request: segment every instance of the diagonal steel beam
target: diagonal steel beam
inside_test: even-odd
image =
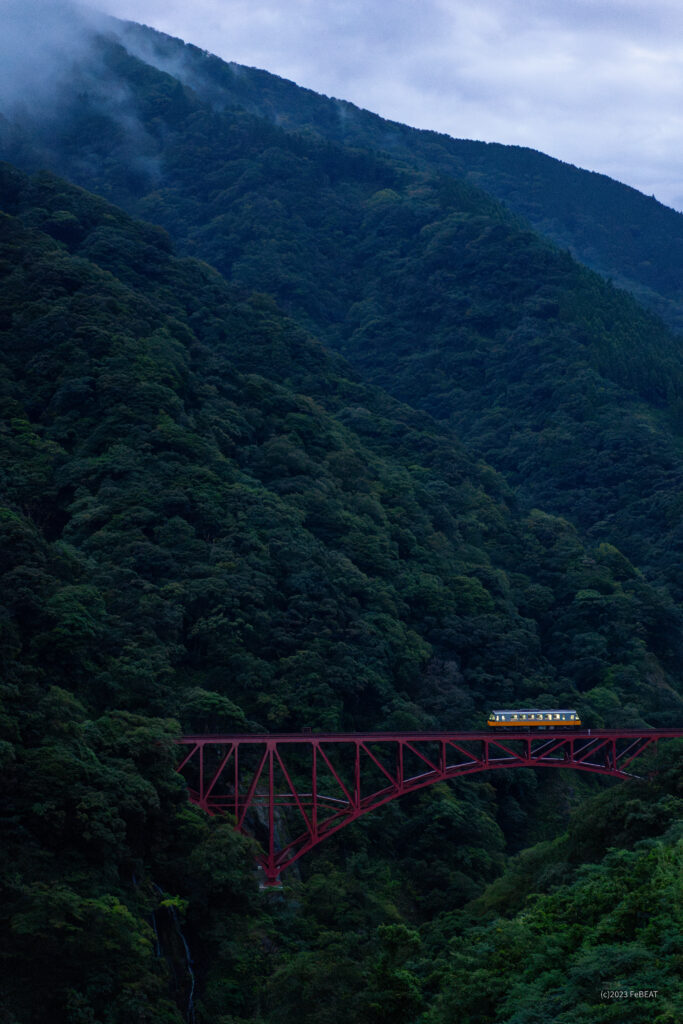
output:
[[[362,741],[359,744],[361,750],[370,758],[390,782],[395,786],[399,785],[398,779],[392,776],[384,767]]]
[[[208,802],[208,800],[214,787],[226,766],[235,749],[235,744],[232,744],[222,760],[208,787],[204,792],[204,803]]]
[[[291,792],[309,833],[313,834],[311,824],[301,803],[298,794],[280,754],[278,746],[275,744],[275,755]]]
[[[267,760],[269,751],[267,745],[261,760],[248,791],[244,803],[241,815],[238,818],[238,828],[241,829],[244,823],[245,818],[254,796],[255,791]]]
[[[440,769],[430,760],[412,745],[412,743],[405,740],[403,745],[413,752],[421,760],[430,767],[433,772],[439,773]]]
[[[317,748],[321,756],[347,799],[350,806],[354,806],[354,801],[346,787],[342,781],[334,767],[327,756],[321,744],[317,744]]]

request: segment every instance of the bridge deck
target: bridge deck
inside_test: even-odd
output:
[[[313,741],[329,743],[337,742],[410,741],[488,739],[499,737],[527,739],[531,735],[541,734],[547,738],[572,736],[576,738],[622,738],[647,736],[653,739],[683,737],[683,727],[662,729],[596,729],[576,728],[549,729],[541,727],[529,727],[518,729],[496,728],[476,731],[377,732],[333,733],[313,732],[252,734],[248,733],[184,735],[178,742],[185,744],[248,742],[259,743],[274,741],[278,743],[307,743]]]

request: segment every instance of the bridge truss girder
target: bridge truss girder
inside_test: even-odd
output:
[[[584,730],[504,733],[318,734],[191,736],[178,741],[189,748],[178,768],[188,781],[190,800],[210,814],[231,813],[238,831],[260,837],[263,849],[258,859],[268,886],[279,885],[280,873],[321,842],[368,813],[393,800],[436,783],[476,773],[503,768],[528,767],[568,768],[624,779],[634,777],[626,769],[660,738],[683,735],[683,730]]]

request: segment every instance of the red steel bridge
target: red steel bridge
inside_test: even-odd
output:
[[[567,768],[623,779],[634,777],[629,768],[647,750],[652,750],[660,739],[683,737],[683,729],[632,730],[626,729],[570,730],[483,732],[327,734],[317,733],[294,734],[185,736],[178,742],[188,748],[178,768],[188,782],[191,801],[210,814],[225,812],[233,814],[238,831],[258,837],[263,846],[259,859],[268,886],[279,886],[279,873],[327,838],[385,803],[439,782],[489,770],[519,767]]]

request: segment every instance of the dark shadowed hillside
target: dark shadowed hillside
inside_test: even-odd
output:
[[[512,678],[547,687],[551,662],[576,701],[576,673],[567,671],[565,643],[554,653],[554,605],[533,607],[540,583],[557,593],[557,613],[573,591],[561,577],[576,561],[576,592],[592,586],[609,622],[625,605],[610,602],[626,588],[636,603],[652,601],[650,647],[677,672],[674,637],[666,636],[667,606],[615,550],[604,544],[589,557],[569,524],[542,514],[521,515],[501,477],[473,459],[434,421],[361,382],[342,358],[329,354],[267,300],[234,290],[205,265],[173,257],[163,231],[131,221],[110,206],[47,175],[31,180],[4,169],[5,245],[3,350],[8,381],[9,455],[32,463],[5,475],[5,496],[53,542],[74,545],[121,578],[114,604],[141,570],[149,579],[127,611],[151,653],[160,642],[158,672],[180,664],[189,681],[196,667],[229,678],[232,697],[242,691],[249,715],[282,727],[312,717],[328,727],[377,724],[395,689],[412,693],[433,657],[459,667],[468,694],[483,684],[482,699],[505,699]],[[318,697],[303,694],[300,667],[317,661]],[[255,698],[251,676],[278,698]],[[564,553],[556,564],[548,553],[561,537]],[[290,692],[282,665],[293,656]],[[182,559],[187,559],[190,579],[180,587]],[[602,681],[601,673],[588,672],[584,685]],[[171,593],[182,614],[166,608]]]
[[[461,906],[502,870],[506,835],[539,834],[533,808],[547,807],[540,835],[566,817],[568,794],[561,781],[538,788],[534,777],[504,780],[497,809],[493,786],[475,783],[412,799],[386,816],[381,833],[373,822],[308,866],[299,908],[258,903],[245,846],[225,823],[209,823],[187,807],[173,766],[172,736],[183,729],[444,725],[478,723],[490,701],[573,702],[596,722],[670,721],[680,683],[672,639],[677,613],[612,546],[584,547],[570,524],[542,513],[520,515],[504,482],[432,421],[362,383],[339,356],[330,355],[266,299],[237,291],[206,265],[174,257],[166,234],[49,175],[30,180],[5,165],[0,181],[0,332],[3,415],[2,508],[3,805],[7,815],[2,858],[5,1017],[11,1022],[94,1020],[122,1024],[136,1018],[167,1024],[185,1019],[191,993],[198,1021],[272,1021],[300,1020],[305,991],[317,992],[325,1007],[354,1006],[354,1019],[371,1022],[378,998],[394,1008],[392,1020],[411,1021],[451,974],[425,974],[439,930],[425,932],[423,954],[418,928],[446,906]],[[646,836],[662,832],[659,812],[644,827]],[[191,977],[183,943],[189,943],[195,965]]]

